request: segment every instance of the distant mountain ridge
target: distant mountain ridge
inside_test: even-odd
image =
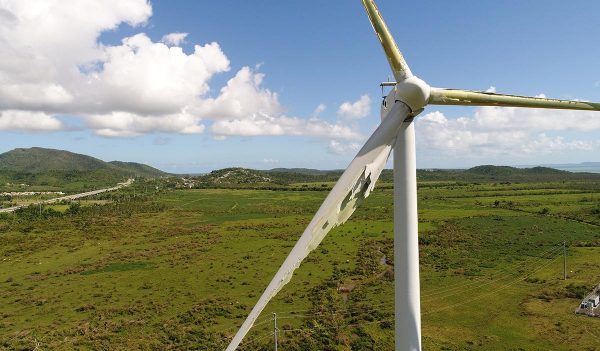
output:
[[[323,171],[310,169],[298,168],[290,169],[278,168],[270,170],[259,170],[236,167],[215,170],[207,174],[194,177],[202,184],[213,186],[219,186],[269,184],[277,184],[281,185],[286,184],[308,182],[335,181],[341,175],[341,171]]]
[[[540,167],[522,168],[507,166],[482,165],[462,170],[443,169],[423,170],[418,170],[417,175],[419,180],[446,180],[472,182],[523,182],[577,180],[600,180],[600,174],[577,172],[572,172],[546,167]]]
[[[35,147],[30,148],[19,148],[0,154],[0,170],[6,171],[32,173],[34,174],[48,172],[77,172],[94,171],[103,169],[122,174],[125,176],[156,176],[165,175],[165,173],[149,166],[133,162],[126,162],[116,161],[106,162],[93,157],[68,151]]]
[[[573,163],[551,164],[543,164],[539,166],[554,168],[560,170],[564,170],[572,172],[583,172],[596,173],[600,173],[600,162],[592,162],[588,161],[588,162]],[[532,167],[530,166],[518,166],[521,167]]]
[[[482,166],[475,166],[464,171],[472,174],[478,174],[495,176],[510,175],[535,174],[541,175],[544,174],[566,174],[571,172],[565,171],[547,167],[538,166],[530,168],[519,168],[507,166],[480,165]]]
[[[155,178],[172,175],[141,163],[117,161],[106,162],[93,157],[66,151],[34,147],[15,149],[0,155],[0,190],[6,190],[34,186],[48,190],[69,190],[89,189],[101,186],[112,185],[131,177]],[[276,168],[268,170],[258,170],[243,168],[227,168],[213,171],[207,174],[191,176],[199,187],[278,187],[301,183],[303,187],[311,187],[307,183],[320,183],[318,188],[325,187],[324,183],[333,184],[341,175],[344,170],[323,170],[304,168]],[[466,169],[417,169],[418,181],[492,182],[518,182],[580,180],[600,180],[600,174],[565,171],[547,167],[534,167],[528,168],[504,166],[482,165]],[[393,170],[384,169],[379,182],[393,183]]]
[[[95,158],[66,151],[34,147],[32,148],[19,148],[0,154],[0,170],[18,172],[37,173],[41,173],[49,171],[88,171],[106,167],[105,162]]]
[[[467,169],[417,169],[417,177],[419,181],[445,181],[468,182],[524,182],[547,181],[578,180],[600,180],[600,174],[586,173],[576,173],[544,167],[521,168],[506,166],[481,165]],[[244,187],[278,185],[287,185],[296,183],[335,182],[342,174],[343,170],[321,170],[301,168],[277,168],[269,170],[258,170],[243,168],[225,168],[195,178],[202,186],[215,187],[230,187],[240,186]],[[379,182],[393,183],[393,171],[389,169],[383,169]]]
[[[113,185],[127,178],[137,177],[152,178],[168,175],[167,173],[149,166],[137,163],[116,161],[106,162],[96,158],[63,150],[59,150],[36,147],[30,148],[19,148],[0,154],[0,188],[8,187],[12,184],[23,184],[54,188],[60,188],[87,189],[99,186]]]
[[[340,173],[344,171],[342,170],[323,170],[304,168],[274,168],[267,171],[265,172],[274,173],[293,173],[309,175],[322,175],[326,174],[339,172]]]

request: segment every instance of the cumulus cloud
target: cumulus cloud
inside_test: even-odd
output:
[[[64,124],[56,118],[42,112],[10,110],[0,111],[0,131],[9,130],[17,130],[33,132],[44,132],[64,130],[65,128]]]
[[[328,149],[329,151],[335,154],[337,154],[356,153],[360,148],[360,144],[352,142],[351,143],[339,141],[337,140],[332,140],[329,142]]]
[[[322,112],[323,113],[326,109],[326,105],[322,103],[318,105],[312,113],[311,116],[313,118],[318,118]]]
[[[572,130],[579,131],[590,131],[600,129],[600,120],[597,116],[597,113],[592,111],[576,111],[543,109],[507,108],[495,107],[483,107],[476,109],[474,117],[461,120],[464,123],[470,123],[476,125],[478,129],[485,130],[499,130],[497,129],[509,130],[556,131]]]
[[[281,114],[283,110],[279,102],[277,94],[261,87],[265,74],[253,72],[249,67],[243,67],[234,77],[227,82],[226,86],[222,88],[218,97],[213,99],[211,98],[197,102],[194,106],[194,112],[199,115],[208,117],[212,119],[253,119],[255,114],[263,114],[271,116],[277,116]]]
[[[219,136],[276,136],[280,135],[307,136],[352,140],[361,138],[362,136],[359,132],[352,128],[338,123],[334,124],[321,120],[282,116],[274,117],[264,114],[254,114],[245,118],[231,119],[223,119],[215,121],[211,127],[212,133]]]
[[[125,112],[113,112],[109,114],[89,115],[84,118],[89,127],[95,130],[98,135],[109,137],[126,137],[137,136],[153,132],[158,132],[188,134],[201,134],[206,127],[200,123],[198,118],[185,113],[168,115],[152,116],[141,116],[136,114]]]
[[[174,33],[170,33],[162,37],[161,42],[162,42],[168,45],[174,46],[178,46],[186,41],[185,40],[185,39],[189,33],[186,33],[176,32]]]
[[[180,47],[169,47],[164,44],[154,42],[143,33],[123,39],[122,45],[105,48],[105,60],[101,70],[86,74],[85,95],[80,97],[84,101],[80,109],[87,113],[89,109],[95,112],[125,111],[141,114],[165,114],[174,113],[194,102],[209,91],[209,81],[215,74],[229,71],[229,61],[216,42],[201,46],[196,45],[192,54],[186,54]]]
[[[357,101],[353,102],[345,102],[341,104],[337,112],[338,116],[345,119],[352,120],[363,118],[370,114],[371,106],[371,98],[367,95],[362,95]]]
[[[145,0],[101,1],[58,0],[38,1],[14,1],[3,1],[0,5],[5,21],[0,21],[0,107],[38,110],[43,109],[47,110],[60,109],[60,105],[73,101],[74,91],[71,83],[78,75],[80,65],[101,60],[104,54],[104,48],[96,41],[102,31],[113,29],[123,22],[133,26],[141,25],[148,19],[152,12],[151,6]]]
[[[244,66],[232,76],[222,88],[216,90],[210,85],[213,78],[230,70],[230,61],[217,42],[194,45],[190,53],[179,46],[186,40],[187,33],[175,32],[164,35],[158,42],[142,32],[125,38],[117,45],[108,45],[98,42],[102,32],[115,29],[122,23],[135,27],[144,26],[152,14],[151,4],[146,0],[66,0],[30,1],[8,0],[0,2],[0,110],[3,130],[15,129],[41,131],[53,131],[67,128],[55,116],[63,114],[83,119],[85,125],[99,135],[109,137],[128,137],[151,133],[199,134],[208,129],[217,140],[232,136],[293,135],[349,140],[360,138],[360,133],[341,122],[330,123],[318,117],[325,105],[319,106],[311,118],[288,116],[280,103],[277,93],[264,87],[265,74]],[[355,120],[369,113],[370,100],[367,95],[341,109],[344,117]]]
[[[576,111],[489,107],[481,107],[476,109],[472,116],[449,118],[439,111],[432,112],[417,118],[417,141],[421,150],[434,154],[445,155],[459,159],[482,156],[505,156],[516,158],[566,151],[590,151],[600,147],[600,138],[581,140],[568,139],[563,136],[552,136],[551,133],[572,131],[590,133],[600,130],[600,121],[592,112]]]

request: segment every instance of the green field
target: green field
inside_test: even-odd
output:
[[[327,194],[327,191],[297,191],[303,184],[289,185],[290,190],[214,189],[164,190],[150,194],[137,186],[137,197],[128,189],[80,206],[67,206],[45,211],[26,210],[0,217],[0,349],[86,349],[126,350],[176,349],[223,350]],[[419,183],[419,206],[423,342],[425,350],[600,350],[600,320],[573,314],[581,298],[600,281],[600,182],[584,181],[533,183],[461,183],[437,181]],[[270,303],[240,349],[245,350],[272,350],[272,312],[278,313],[281,350],[393,350],[393,259],[392,192],[390,184],[381,184],[345,225],[334,229],[296,272],[293,279]],[[569,280],[563,281],[562,240],[567,241]]]

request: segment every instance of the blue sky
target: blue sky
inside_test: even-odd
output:
[[[16,2],[1,9],[8,25],[0,26],[0,53],[23,59],[0,61],[0,129],[0,153],[18,147],[38,146],[70,150],[108,160],[140,161],[171,172],[203,172],[230,166],[261,168],[287,167],[344,168],[377,125],[381,93],[378,84],[391,74],[360,1],[151,1],[129,0],[120,2],[101,1],[98,9],[85,8],[78,1],[58,1],[44,8]],[[377,2],[413,72],[433,86],[484,90],[494,87],[498,92],[600,101],[600,47],[598,43],[600,3],[585,1],[530,1],[479,2],[381,1]],[[600,161],[600,114],[488,108],[429,107],[417,120],[418,167],[467,167],[479,164],[531,164]],[[194,45],[206,46],[214,41],[218,46],[195,53]],[[58,20],[46,32],[42,18]],[[187,33],[184,39],[166,39],[169,33]],[[165,73],[154,80],[145,78],[158,71]],[[225,95],[221,89],[230,82],[235,82]],[[181,46],[182,52],[164,51]]]

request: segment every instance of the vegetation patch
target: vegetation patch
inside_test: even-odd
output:
[[[320,205],[339,173],[295,175],[276,185],[276,171],[268,171],[255,181],[238,184],[234,176],[251,176],[241,171],[229,174],[230,183],[191,185],[195,177],[175,177],[153,180],[137,180],[129,188],[64,205],[60,211],[32,206],[12,214],[0,215],[0,349],[16,350],[115,349],[180,349],[221,350],[225,348]],[[534,172],[512,179],[511,169],[496,173],[486,168],[475,171],[419,171],[419,236],[423,346],[427,350],[509,349],[538,350],[549,348],[586,350],[597,348],[597,337],[581,331],[582,319],[573,313],[582,293],[597,283],[600,272],[600,219],[594,212],[600,192],[600,182],[590,179],[582,181],[553,172],[544,181],[532,181]],[[334,229],[300,266],[289,283],[272,300],[249,333],[240,350],[272,350],[273,312],[278,314],[280,350],[392,350],[394,341],[394,307],[393,197],[389,173],[347,223]],[[563,280],[563,240],[567,245],[568,280]],[[598,320],[589,320],[589,330],[599,329]]]
[[[81,272],[82,275],[89,275],[101,273],[116,272],[120,272],[136,270],[150,269],[154,267],[148,262],[132,262],[130,263],[111,263],[104,266],[96,269],[88,270]]]

